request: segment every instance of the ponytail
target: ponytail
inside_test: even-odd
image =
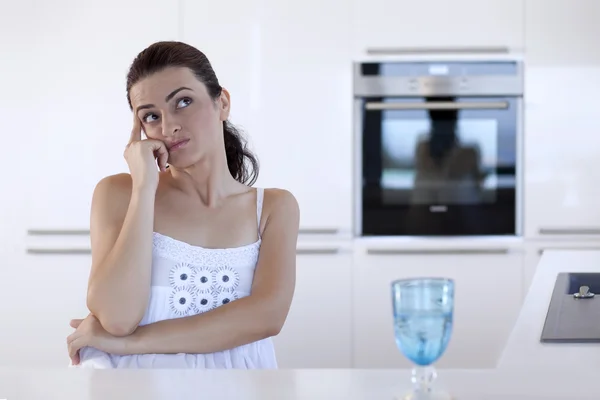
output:
[[[223,126],[225,149],[228,167],[231,174],[237,181],[251,186],[257,181],[259,167],[257,158],[253,155],[247,147],[247,142],[237,128],[228,121],[224,121]]]

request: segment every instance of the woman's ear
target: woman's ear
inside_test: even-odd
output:
[[[219,104],[220,118],[220,120],[225,121],[228,119],[230,111],[230,95],[228,91],[224,88],[223,88],[221,92]]]

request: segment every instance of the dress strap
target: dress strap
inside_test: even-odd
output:
[[[257,202],[256,207],[257,205],[257,212],[256,210],[257,216],[257,220],[258,234],[259,238],[261,237],[260,232],[260,227],[262,211],[263,206],[264,192],[264,188],[257,188]]]

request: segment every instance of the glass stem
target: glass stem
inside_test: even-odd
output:
[[[432,392],[433,388],[433,383],[437,376],[436,369],[432,366],[417,366],[412,369],[412,379],[414,392],[419,395],[426,396]]]

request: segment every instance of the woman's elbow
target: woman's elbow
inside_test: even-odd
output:
[[[265,324],[266,329],[265,332],[266,337],[270,337],[277,336],[282,330],[286,320],[288,312],[287,310],[275,311],[277,312],[272,313]]]
[[[282,328],[283,328],[283,324],[279,324],[271,323],[267,328],[265,332],[265,337],[267,338],[276,336],[280,333]]]
[[[106,331],[108,333],[113,336],[118,337],[122,337],[131,335],[137,328],[139,324],[130,322],[120,321],[102,321],[102,319],[98,318],[102,326]]]
[[[141,321],[141,318],[133,318],[132,316],[116,315],[116,312],[112,312],[97,302],[91,301],[91,298],[88,296],[87,306],[90,311],[99,321],[106,332],[114,336],[120,337],[129,335],[135,331]]]
[[[131,318],[120,318],[110,315],[115,313],[100,312],[102,311],[93,307],[88,304],[88,307],[90,311],[98,320],[106,332],[113,336],[120,337],[127,336],[133,333],[137,328],[140,322]]]

